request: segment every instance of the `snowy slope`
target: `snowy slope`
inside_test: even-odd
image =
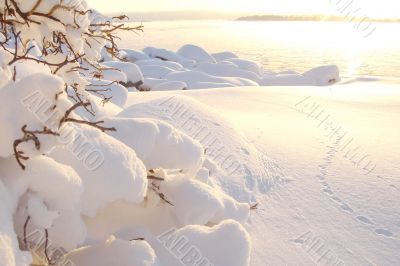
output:
[[[244,200],[243,196],[252,194],[255,201],[259,203],[258,210],[252,212],[246,226],[251,235],[253,248],[251,265],[399,265],[400,258],[400,207],[398,203],[400,194],[400,172],[398,151],[400,147],[398,118],[400,114],[400,98],[399,83],[389,82],[366,82],[358,81],[326,88],[310,87],[251,87],[171,92],[154,92],[139,94],[130,94],[128,101],[133,116],[160,116],[200,141],[199,137],[191,132],[192,127],[182,126],[182,114],[194,111],[213,136],[221,136],[227,153],[235,154],[242,169],[248,169],[249,175],[242,175],[245,190],[231,189],[240,183],[240,176],[233,175],[225,182],[221,182],[223,174],[230,175],[223,168],[216,171],[215,179],[222,188],[235,198]],[[187,104],[178,112],[175,105],[163,105],[166,100],[176,99]],[[209,119],[211,113],[215,114],[214,126]],[[171,116],[168,112],[169,108],[177,111]],[[153,107],[146,107],[149,100]],[[265,162],[260,166],[259,158]],[[242,133],[234,133],[233,128]]]

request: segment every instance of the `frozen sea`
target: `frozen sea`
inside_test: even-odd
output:
[[[295,22],[291,21],[283,22],[253,22],[213,20],[215,21],[199,20],[195,21],[165,21],[143,22],[146,32],[138,34],[124,34],[120,46],[126,48],[142,49],[147,46],[151,46],[169,49],[175,51],[181,46],[189,43],[201,46],[210,52],[233,51],[241,57],[253,60],[263,64],[265,68],[276,72],[290,70],[302,72],[316,66],[326,64],[335,64],[339,66],[342,77],[367,76],[394,77],[400,77],[400,40],[399,36],[400,30],[399,23],[374,23],[375,30],[367,38],[365,32],[356,29],[355,24],[348,22]]]

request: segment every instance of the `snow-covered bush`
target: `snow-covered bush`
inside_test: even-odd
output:
[[[0,5],[0,121],[2,128],[0,139],[0,265],[45,265],[57,263],[63,265],[176,265],[176,257],[156,241],[157,236],[172,228],[181,229],[207,257],[197,258],[215,265],[248,265],[250,244],[242,223],[246,222],[250,209],[249,204],[239,202],[209,184],[203,148],[201,144],[168,123],[152,118],[118,118],[117,114],[124,109],[128,94],[127,87],[139,87],[145,79],[137,65],[125,61],[133,59],[148,61],[147,55],[130,51],[119,51],[115,41],[117,32],[141,30],[141,26],[133,28],[120,22],[124,17],[108,18],[89,8],[84,0],[1,0]],[[222,252],[234,253],[229,256],[218,256],[206,247],[217,239],[228,247]],[[153,50],[148,52],[162,58],[178,60],[183,58],[165,50]],[[184,81],[171,81],[158,83],[160,89],[172,86],[183,89],[188,85]],[[164,70],[180,68],[180,64],[170,62]],[[253,83],[240,79],[231,79],[238,83]],[[193,64],[194,60],[183,60],[184,65]],[[192,253],[187,253],[180,262],[185,262]]]

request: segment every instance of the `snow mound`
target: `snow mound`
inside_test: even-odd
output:
[[[161,185],[161,189],[169,199],[173,202],[175,207],[173,210],[181,226],[188,224],[209,224],[207,223],[217,224],[227,219],[233,219],[242,223],[247,221],[250,211],[249,204],[245,203],[239,203],[229,196],[201,182],[194,179],[181,178],[177,177],[167,181]]]
[[[187,85],[185,82],[177,81],[166,81],[168,82],[164,82],[157,84],[153,87],[150,89],[157,91],[161,91],[178,90],[186,90],[188,86]]]
[[[0,265],[17,265],[26,266],[31,264],[32,260],[31,255],[27,252],[20,252],[18,243],[17,236],[14,230],[13,219],[12,213],[14,212],[14,204],[10,194],[8,190],[4,185],[2,181],[0,175]]]
[[[310,79],[314,80],[316,85],[321,86],[325,86],[334,84],[340,82],[341,80],[338,67],[335,65],[329,65],[327,66],[322,66],[314,68],[304,73],[303,76]]]
[[[133,63],[123,62],[109,61],[101,63],[106,66],[117,69],[121,71],[125,74],[127,78],[127,82],[123,84],[127,87],[137,87],[143,83],[143,79],[144,79],[143,75],[141,71],[137,65]]]
[[[149,59],[149,55],[148,57],[144,52],[136,50],[130,49],[121,49],[120,51],[124,53],[124,59],[128,61],[133,63],[139,60],[144,60]]]
[[[259,63],[249,60],[241,58],[231,52],[223,52],[211,54],[199,46],[188,44],[181,47],[176,53],[165,49],[161,49],[153,47],[146,47],[143,51],[148,58],[144,58],[135,62],[140,68],[147,80],[160,79],[170,81],[177,81],[186,83],[188,89],[198,89],[227,87],[250,86],[323,86],[335,84],[341,80],[337,66],[331,65],[318,67],[301,74],[289,70],[278,73],[263,68]],[[162,91],[167,89],[163,86],[154,86],[154,83],[149,82],[145,82],[140,89],[142,91]]]
[[[139,60],[134,63],[140,67],[145,66],[159,66],[169,68],[177,71],[182,70],[183,70],[184,67],[180,64],[175,62],[169,61],[164,61],[160,59],[147,59],[143,60]]]
[[[143,73],[144,77],[149,78],[157,78],[161,79],[165,77],[167,75],[173,72],[175,70],[164,66],[152,65],[143,65],[145,66],[141,66],[141,70]]]
[[[99,266],[122,265],[138,265],[149,266],[156,265],[156,256],[151,246],[144,241],[128,241],[117,239],[113,236],[111,236],[103,243],[99,243],[92,246],[84,247],[67,254],[66,259],[79,266],[89,266],[94,265]]]
[[[235,54],[231,52],[227,51],[225,52],[213,53],[212,55],[214,59],[218,62],[220,62],[230,59],[237,58],[239,57]]]
[[[153,58],[162,59],[160,60],[167,61],[180,62],[185,60],[183,57],[176,53],[162,48],[160,48],[148,47],[142,50],[149,56]]]
[[[134,104],[127,108],[118,115],[119,117],[134,118],[149,118],[160,119],[167,122],[173,126],[199,142],[206,149],[204,166],[208,169],[215,180],[215,185],[219,187],[235,199],[242,202],[250,202],[255,200],[253,197],[253,191],[257,189],[264,193],[270,190],[276,183],[281,181],[282,174],[279,168],[269,159],[258,151],[254,146],[250,144],[237,128],[220,115],[212,108],[188,97],[182,96],[166,96],[164,97],[155,97],[155,99]]]
[[[260,76],[253,72],[248,70],[243,70],[241,69],[237,66],[233,64],[219,63],[215,64],[207,63],[200,63],[196,68],[197,71],[199,71],[212,75],[222,77],[236,77],[248,79],[258,83],[260,82],[261,78]]]
[[[109,118],[104,120],[109,125],[119,129],[114,132],[108,132],[108,134],[124,143],[136,151],[139,157],[145,164],[148,169],[160,168],[169,169],[178,169],[185,173],[192,175],[196,174],[199,170],[204,160],[204,151],[202,146],[184,133],[168,124],[159,120],[149,119],[117,118]],[[168,154],[167,158],[164,156]]]
[[[183,57],[194,60],[198,63],[203,63],[201,62],[210,63],[216,63],[215,59],[207,52],[203,49],[201,47],[194,45],[188,44],[183,46],[179,49],[177,53]]]
[[[128,96],[128,92],[126,88],[118,83],[106,80],[100,80],[92,79],[94,80],[89,80],[90,84],[86,86],[86,90],[90,93],[95,96],[101,97],[104,101],[110,102],[122,108],[125,106]]]
[[[258,75],[262,75],[264,72],[260,64],[257,63],[253,61],[244,59],[236,58],[232,58],[225,60],[228,62],[230,62],[236,65],[240,68],[244,70],[247,70],[253,72]]]
[[[185,71],[181,72],[174,72],[167,75],[164,78],[171,81],[178,81],[185,82],[188,86],[190,90],[191,86],[201,82],[222,83],[228,83],[237,86],[259,86],[256,82],[248,79],[237,77],[219,77],[207,74],[203,72],[197,71]]]
[[[138,203],[142,202],[146,194],[147,181],[146,174],[146,170],[143,164],[137,157],[135,153],[132,149],[115,139],[94,129],[83,127],[77,129],[76,137],[64,147],[57,147],[51,152],[50,156],[59,162],[64,164],[71,165],[81,177],[85,189],[82,198],[82,212],[88,216],[95,216],[98,210],[102,209],[108,204],[117,200],[123,199],[133,203]],[[118,172],[114,167],[119,164]]]
[[[0,142],[0,157],[6,158],[14,154],[13,147],[14,141],[22,138],[24,134],[22,128],[25,124],[27,130],[43,129],[47,125],[51,124],[48,113],[51,113],[51,108],[56,104],[59,111],[66,110],[71,103],[67,100],[67,95],[60,95],[60,97],[55,96],[64,90],[64,82],[59,78],[55,76],[40,73],[24,78],[17,82],[12,82],[0,89],[0,124],[9,126],[3,126]],[[48,152],[55,143],[55,137],[48,136],[44,137],[40,136],[38,137],[42,144],[40,148],[36,147],[33,142],[23,143],[23,149],[26,155],[40,154]],[[10,103],[13,103],[13,108],[10,108]],[[41,85],[46,83],[46,86]]]
[[[249,237],[244,228],[238,223],[233,221],[227,220],[212,228],[201,226],[191,225],[178,230],[174,229],[170,229],[157,237],[158,245],[154,246],[159,259],[164,262],[163,265],[168,266],[176,266],[182,263],[185,265],[221,265],[238,266],[249,265],[250,261],[250,253],[251,245]],[[222,257],[221,254],[229,254]]]
[[[296,74],[278,74],[278,75],[270,77],[264,77],[260,84],[263,86],[304,86],[315,85],[315,81],[311,78],[308,78],[302,75]]]

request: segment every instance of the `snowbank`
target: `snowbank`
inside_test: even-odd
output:
[[[147,47],[141,51],[126,49],[118,50],[116,29],[131,30],[124,24],[113,25],[112,20],[93,10],[89,10],[85,1],[44,1],[11,1],[14,8],[0,3],[2,14],[0,36],[12,36],[1,40],[0,55],[0,122],[2,129],[0,140],[0,264],[5,266],[59,263],[57,255],[68,254],[64,258],[77,265],[195,265],[216,265],[245,266],[250,264],[251,241],[248,233],[251,211],[256,209],[259,194],[266,194],[283,183],[283,174],[273,161],[252,144],[236,126],[212,107],[185,96],[169,97],[174,93],[197,89],[250,86],[254,89],[262,85],[331,85],[341,80],[336,66],[321,66],[302,74],[289,72],[274,73],[252,61],[240,58],[231,52],[211,53],[196,45],[186,44],[175,52],[163,48]],[[162,91],[143,94],[139,91]],[[236,99],[238,106],[242,99]]]
[[[128,241],[117,239],[113,236],[112,236],[104,242],[91,246],[84,247],[67,254],[66,259],[77,265],[87,266],[88,265],[104,266],[117,265],[136,265],[151,266],[156,265],[156,256],[151,246],[144,241]]]
[[[302,74],[289,71],[284,71],[280,73],[275,73],[267,69],[263,69],[261,65],[254,61],[238,58],[234,53],[226,52],[211,54],[202,48],[194,45],[189,44],[181,47],[177,52],[153,47],[146,47],[143,52],[134,50],[125,49],[126,54],[132,54],[131,58],[127,56],[123,59],[137,65],[145,78],[144,83],[139,89],[143,91],[157,91],[187,89],[198,89],[227,87],[250,86],[325,86],[334,84],[340,81],[339,71],[337,67],[332,65],[319,67],[310,70]],[[153,80],[161,80],[157,83]],[[176,83],[170,84],[171,80]],[[179,84],[175,82],[183,82]]]
[[[178,169],[185,173],[192,175],[196,174],[199,170],[204,160],[204,150],[200,144],[179,130],[166,123],[159,120],[149,119],[115,118],[110,118],[105,120],[109,126],[114,126],[120,130],[107,133],[119,140],[138,152],[138,155],[145,164],[148,169],[162,168],[167,169]],[[168,154],[167,158],[164,156]]]
[[[31,255],[27,252],[22,252],[19,250],[19,246],[16,234],[14,230],[13,219],[12,215],[14,211],[13,205],[15,205],[11,199],[11,195],[0,179],[0,265],[26,265],[30,265],[32,260]]]
[[[115,139],[94,129],[84,127],[76,130],[77,135],[72,142],[69,142],[67,146],[55,148],[49,155],[62,164],[71,165],[81,177],[85,189],[82,198],[82,213],[88,216],[95,216],[98,210],[103,208],[108,204],[117,200],[123,199],[133,203],[138,203],[142,202],[146,194],[147,181],[146,174],[146,170],[143,164],[137,157],[135,152],[129,147]],[[114,167],[119,164],[118,172]]]

